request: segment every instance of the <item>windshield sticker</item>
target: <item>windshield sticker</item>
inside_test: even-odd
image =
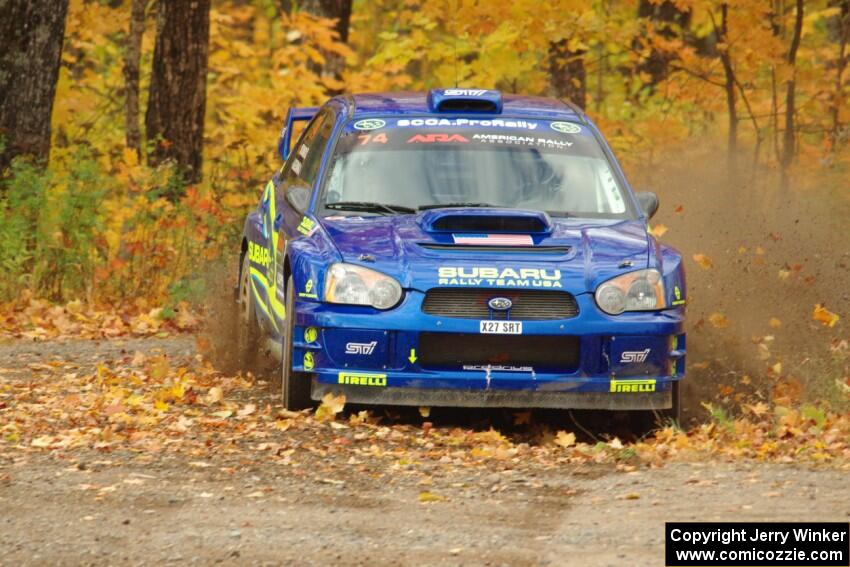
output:
[[[370,143],[375,143],[386,144],[388,140],[386,133],[380,133],[376,135],[366,134],[362,134],[357,137],[360,142],[360,145],[366,145]]]
[[[557,121],[550,123],[550,127],[554,130],[563,133],[572,134],[576,134],[581,132],[581,127],[574,123]]]
[[[437,118],[425,118],[421,119],[401,119],[396,122],[397,126],[402,127],[407,127],[438,126],[442,127],[461,126],[472,126],[506,128],[515,128],[531,130],[536,130],[539,125],[537,122],[531,122],[524,120],[509,120],[497,119],[491,120],[459,118],[455,119]]]
[[[407,140],[407,144],[416,143],[449,143],[453,142],[464,143],[469,143],[469,140],[463,136],[458,134],[451,135],[447,134],[417,134]]]
[[[372,130],[382,128],[386,125],[385,121],[381,119],[364,119],[358,121],[353,124],[353,127],[358,130]]]
[[[553,149],[565,149],[572,146],[573,142],[561,140],[528,136],[524,136],[497,134],[475,134],[472,140],[484,143],[506,145],[507,144],[543,147]]]
[[[458,267],[440,266],[438,270],[438,284],[449,286],[480,286],[485,284],[490,286],[536,288],[562,288],[560,270],[555,269],[551,270],[532,268],[506,268],[502,269],[494,267]]]

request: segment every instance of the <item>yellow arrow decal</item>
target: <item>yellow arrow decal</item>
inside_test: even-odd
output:
[[[417,361],[416,353],[415,349],[412,348],[410,352],[410,357],[409,355],[408,359],[411,363],[415,363],[416,359]]]

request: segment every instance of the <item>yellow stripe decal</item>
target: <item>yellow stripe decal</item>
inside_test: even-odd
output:
[[[257,304],[266,315],[271,321],[277,330],[278,326],[273,316],[272,317],[266,304],[262,299],[256,286],[256,280],[251,279],[252,284],[252,288]]]

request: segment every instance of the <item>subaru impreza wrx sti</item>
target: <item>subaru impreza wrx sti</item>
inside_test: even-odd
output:
[[[551,99],[508,95],[493,90],[445,89],[425,93],[373,94],[334,97],[320,108],[291,108],[277,148],[285,163],[264,188],[258,207],[245,220],[237,294],[240,311],[239,349],[246,361],[265,348],[281,360],[282,403],[289,409],[300,409],[330,392],[346,394],[347,401],[366,404],[639,410],[676,412],[685,361],[685,282],[680,253],[655,241],[647,226],[659,203],[653,193],[633,193],[611,149],[593,122],[577,106]],[[309,121],[294,146],[290,144],[296,121]]]

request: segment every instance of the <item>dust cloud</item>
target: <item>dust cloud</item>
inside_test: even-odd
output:
[[[773,400],[779,403],[826,403],[836,407],[849,403],[841,385],[850,374],[845,341],[850,308],[850,177],[823,167],[807,176],[798,171],[789,189],[781,187],[777,170],[740,165],[731,174],[724,153],[690,158],[685,152],[652,168],[634,168],[632,183],[657,191],[662,205],[652,224],[669,228],[660,240],[679,249],[685,257],[688,293],[688,371],[684,393],[684,422],[706,417],[701,401],[734,409],[742,403]],[[832,329],[811,319],[817,303],[843,317]],[[706,270],[692,257],[704,253],[714,265]]]

